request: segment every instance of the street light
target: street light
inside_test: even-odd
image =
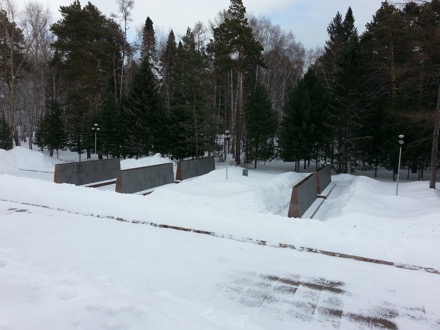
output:
[[[97,152],[97,134],[100,130],[100,129],[97,123],[95,123],[93,127],[90,129],[94,132],[95,138],[95,155]]]
[[[397,178],[396,195],[397,197],[398,193],[399,180],[400,172],[400,166],[401,160],[402,146],[404,143],[404,139],[403,141],[404,135],[399,135],[399,140],[398,142],[400,146],[399,151],[398,167]]]
[[[225,133],[224,144],[225,142],[225,153],[226,171],[226,181],[228,178],[228,161],[227,163],[228,146],[230,137],[230,133],[229,130],[226,130]]]

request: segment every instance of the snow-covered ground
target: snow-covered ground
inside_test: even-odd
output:
[[[250,169],[248,177],[242,175],[242,168],[229,166],[226,181],[224,164],[219,163],[216,170],[204,176],[161,187],[148,196],[115,193],[113,185],[97,189],[52,183],[55,163],[77,160],[77,156],[62,151],[58,160],[39,152],[19,147],[9,151],[0,150],[0,329],[299,329],[440,329],[440,274],[342,258],[277,247],[282,244],[382,260],[394,263],[440,270],[440,191],[429,189],[427,181],[401,182],[396,196],[396,183],[376,180],[365,176],[336,175],[331,178],[337,185],[313,219],[288,219],[287,213],[292,187],[306,174],[289,172],[291,164],[275,163],[261,164],[257,170]],[[120,167],[127,168],[163,163],[171,160],[156,156],[137,160],[123,160]],[[214,236],[165,228],[169,226],[211,232]],[[266,246],[256,243],[266,241]]]

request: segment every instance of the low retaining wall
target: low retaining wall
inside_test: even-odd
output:
[[[107,159],[103,160],[99,160],[79,162],[59,164],[55,164],[54,183],[68,183],[78,185],[82,185],[102,181],[116,179],[121,169],[120,166],[120,159]]]
[[[171,163],[149,166],[138,168],[129,169],[121,171],[116,183],[116,191],[122,193],[133,193],[153,188],[174,182],[173,164]]]
[[[317,188],[317,192],[318,196],[320,194],[330,185],[331,181],[331,166],[329,165],[325,165],[319,169],[315,172],[316,176]]]
[[[315,201],[317,198],[317,185],[316,178],[315,174],[309,174],[308,176],[298,183],[293,187],[288,215],[288,217],[301,218],[304,214]]]
[[[186,179],[203,175],[215,170],[215,164],[214,157],[206,157],[204,158],[200,158],[188,160],[179,161],[176,174],[176,180],[181,181]]]

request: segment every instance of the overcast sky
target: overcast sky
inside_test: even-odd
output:
[[[358,32],[362,33],[365,28],[365,24],[371,21],[372,17],[380,7],[382,0],[242,0],[247,12],[256,16],[268,16],[274,25],[280,25],[284,31],[292,31],[296,38],[300,42],[307,48],[312,48],[323,45],[327,39],[327,27],[338,11],[344,16],[349,6],[352,6]],[[188,26],[192,28],[198,20],[206,24],[210,21],[214,21],[220,11],[228,9],[230,0],[135,0],[132,12],[131,32],[142,26],[148,16],[152,19],[156,31],[167,35],[172,28],[177,36],[185,33]],[[112,13],[118,13],[117,0],[90,0],[102,13],[108,16]],[[59,10],[60,5],[70,5],[74,0],[35,0],[49,5],[55,20],[60,19]],[[79,0],[83,6],[87,4],[88,0]],[[15,2],[21,7],[20,3],[29,0],[19,0]]]

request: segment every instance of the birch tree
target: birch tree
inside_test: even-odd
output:
[[[38,118],[43,117],[46,103],[45,97],[47,89],[49,67],[48,67],[51,55],[50,43],[52,42],[52,38],[49,32],[49,24],[51,16],[49,9],[38,2],[30,2],[26,4],[22,17],[21,25],[23,26],[24,37],[27,51],[26,60],[28,67],[27,78],[25,82],[26,86],[23,93],[26,93],[26,101],[25,105],[27,114],[27,119],[29,139],[29,148],[32,149],[33,135],[35,131]]]
[[[20,145],[19,136],[19,127],[17,103],[17,90],[18,82],[23,76],[26,49],[25,48],[23,32],[17,25],[15,21],[17,18],[17,10],[14,3],[10,0],[0,0],[0,64],[2,88],[4,92],[4,97],[7,109],[5,117],[10,128],[16,146]]]

